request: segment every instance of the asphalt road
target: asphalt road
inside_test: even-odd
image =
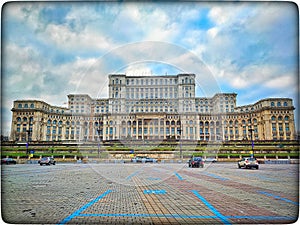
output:
[[[7,223],[20,224],[28,223],[33,224],[93,224],[206,224],[210,223],[217,224],[283,224],[296,222],[298,218],[299,204],[298,173],[299,169],[298,164],[277,164],[273,165],[261,164],[259,170],[251,169],[238,169],[236,163],[218,163],[206,164],[204,168],[188,168],[186,164],[172,163],[143,164],[121,163],[85,164],[58,164],[54,166],[42,166],[34,164],[2,165],[1,207],[2,211],[2,220]]]

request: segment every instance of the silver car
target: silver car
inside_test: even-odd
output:
[[[255,159],[257,158],[249,157],[246,157],[242,158],[242,160],[238,161],[238,168],[254,168],[259,169],[259,165],[257,160]]]
[[[50,164],[55,165],[56,162],[53,157],[43,157],[42,159],[37,162],[42,166],[43,165],[52,165]]]

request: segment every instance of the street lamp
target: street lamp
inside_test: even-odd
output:
[[[28,150],[29,144],[30,139],[29,141],[31,131],[30,128],[30,122],[29,125],[29,129],[26,130],[27,134],[27,138],[26,149],[26,153],[28,156],[29,152]]]
[[[252,148],[250,155],[251,158],[254,158],[254,146],[253,133],[254,129],[252,127],[252,116],[250,112],[250,125],[251,127],[247,130],[250,132],[251,146],[251,150]]]
[[[100,126],[100,117],[99,120],[99,124],[97,130],[99,142],[98,145],[98,158],[100,158],[100,135],[101,131]]]
[[[180,128],[177,128],[178,133],[179,131],[180,137],[180,159],[184,158],[183,157],[182,152],[182,145],[181,136],[182,132],[181,123],[180,124]]]

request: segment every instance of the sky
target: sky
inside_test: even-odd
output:
[[[78,93],[88,94],[94,98],[108,98],[108,73],[123,73],[136,76],[175,75],[179,73],[196,73],[196,97],[211,97],[218,92],[237,93],[237,106],[252,104],[264,98],[283,97],[292,98],[296,108],[295,115],[299,114],[297,108],[299,92],[298,71],[298,9],[296,4],[285,2],[237,2],[233,3],[225,2],[185,2],[180,3],[144,2],[140,3],[104,2],[11,2],[3,5],[1,15],[2,25],[1,122],[1,134],[9,135],[12,115],[11,111],[14,100],[31,99],[41,100],[53,105],[66,107],[67,95]]]

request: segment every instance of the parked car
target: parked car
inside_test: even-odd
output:
[[[141,156],[137,156],[135,157],[130,161],[140,163],[145,163],[149,162],[156,163],[157,161],[156,159],[148,157]]]
[[[157,161],[158,160],[153,158],[147,157],[145,159],[146,164],[148,162],[156,163]]]
[[[5,165],[14,164],[15,165],[17,163],[16,160],[15,160],[12,158],[4,158],[2,159],[1,160],[1,164],[7,164]]]
[[[188,161],[189,167],[195,168],[193,167],[201,168],[199,167],[203,168],[204,166],[204,162],[202,158],[203,157],[196,157],[192,156],[190,160]]]
[[[52,165],[50,164],[55,165],[56,162],[53,157],[43,157],[42,159],[37,162],[42,166],[43,165]]]
[[[259,169],[259,165],[257,159],[252,157],[246,157],[242,158],[242,160],[238,161],[238,168],[254,168]]]
[[[218,159],[209,157],[205,159],[205,162],[210,162],[214,163],[218,161],[216,160]]]

